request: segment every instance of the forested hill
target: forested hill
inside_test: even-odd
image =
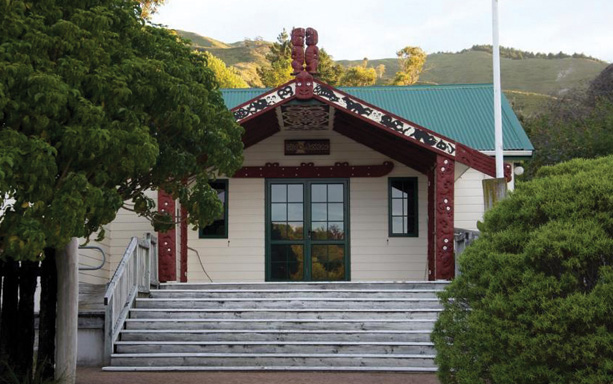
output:
[[[563,94],[567,89],[584,86],[595,77],[607,66],[605,62],[579,54],[535,54],[510,48],[503,48],[501,61],[502,85],[508,99],[514,104],[516,111],[522,110],[529,114],[550,97]],[[418,83],[437,84],[464,83],[491,83],[492,66],[491,47],[484,45],[477,45],[457,53],[439,53],[429,54],[423,71]],[[191,40],[196,48],[207,50],[224,61],[229,66],[234,66],[249,85],[256,87],[261,85],[255,70],[257,66],[264,65],[266,61],[265,56],[271,43],[260,40],[246,40],[234,43],[225,43],[189,32],[176,31],[181,35]],[[369,58],[368,66],[377,68],[380,64],[385,65],[385,71],[382,77],[377,80],[377,84],[385,84],[392,78],[398,69],[398,62],[396,58],[379,59]],[[336,60],[345,67],[362,65],[363,60]],[[335,52],[329,52],[333,57]]]

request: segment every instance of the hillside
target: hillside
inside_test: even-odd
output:
[[[521,60],[502,57],[501,62],[502,84],[506,96],[513,105],[516,112],[528,115],[537,111],[542,104],[551,98],[562,94],[570,88],[583,87],[606,67],[608,63],[588,58],[526,58]],[[424,71],[420,78],[420,83],[437,84],[470,83],[491,83],[492,60],[491,53],[469,49],[456,53],[436,53],[428,55]],[[229,44],[189,32],[176,30],[180,35],[191,40],[197,49],[206,50],[223,60],[229,66],[234,66],[248,83],[254,87],[262,86],[256,72],[256,67],[267,64],[265,57],[271,43],[264,41],[242,41]],[[398,69],[398,61],[394,58],[369,60],[368,65],[374,67],[384,63],[386,69],[384,75],[377,83],[384,84],[390,80]],[[345,67],[363,64],[362,60],[336,60]]]

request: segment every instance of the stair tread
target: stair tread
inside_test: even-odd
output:
[[[117,341],[114,345],[150,345],[154,344],[159,345],[378,345],[401,346],[431,346],[434,344],[430,342],[361,342],[357,341],[353,342],[341,341],[268,341],[261,342],[257,341],[223,341],[219,342],[209,341]]]
[[[421,334],[430,333],[430,330],[254,330],[250,329],[242,330],[218,330],[214,329],[210,330],[195,329],[195,330],[166,329],[162,330],[132,329],[126,329],[119,331],[122,333],[233,333],[231,334],[240,333],[291,333],[295,334],[306,333],[344,334],[375,334],[380,333],[389,334],[387,333],[396,334]]]
[[[374,312],[378,313],[383,312],[439,312],[443,309],[435,308],[396,309],[394,308],[388,309],[362,309],[323,308],[228,308],[222,309],[214,308],[210,309],[206,308],[131,308],[130,312],[212,312]]]
[[[321,298],[313,297],[302,298],[298,297],[280,298],[172,298],[140,298],[136,299],[136,302],[162,302],[166,301],[173,302],[253,302],[268,301],[272,302],[295,301],[336,301],[349,302],[353,301],[360,302],[404,302],[402,301],[411,302],[427,301],[436,302],[440,300],[436,298],[347,298],[325,297]]]
[[[269,357],[292,358],[377,358],[401,358],[434,359],[436,355],[416,354],[378,354],[356,353],[280,353],[192,353],[159,353],[130,353],[112,354],[111,358],[118,358],[147,357],[151,358],[160,357],[229,357],[233,358],[250,357]]]
[[[436,372],[438,368],[432,367],[376,367],[350,366],[346,367],[324,366],[233,366],[161,366],[157,367],[147,366],[136,366],[132,367],[124,366],[108,366],[101,369],[104,371],[285,371],[283,370],[292,371],[387,371],[410,372]]]

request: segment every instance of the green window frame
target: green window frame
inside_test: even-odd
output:
[[[203,239],[214,238],[228,238],[228,211],[229,189],[229,183],[227,179],[219,179],[209,183],[212,188],[217,191],[218,195],[223,204],[223,213],[219,218],[209,225],[205,227],[201,227],[199,230],[199,238]]]
[[[416,177],[403,177],[401,178],[388,178],[388,231],[390,237],[418,237],[418,190],[417,192],[418,183]]]

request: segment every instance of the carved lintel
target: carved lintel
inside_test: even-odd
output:
[[[158,232],[158,274],[160,282],[175,281],[176,279],[176,230],[174,227],[166,232]],[[158,211],[167,213],[174,217],[175,207],[176,209],[175,202],[169,194],[162,190],[158,191]]]
[[[453,278],[455,270],[454,257],[454,205],[455,161],[438,154],[436,165],[434,172],[436,193],[435,192],[436,236],[436,249],[435,272],[436,279],[444,279],[449,280]]]
[[[381,177],[390,173],[394,167],[394,163],[386,161],[381,165],[360,165],[353,166],[348,164],[347,162],[339,163],[338,162],[331,166],[316,166],[312,163],[303,163],[299,166],[282,166],[277,163],[267,163],[263,166],[255,166],[243,167],[233,176],[236,178],[339,178],[362,177]]]

